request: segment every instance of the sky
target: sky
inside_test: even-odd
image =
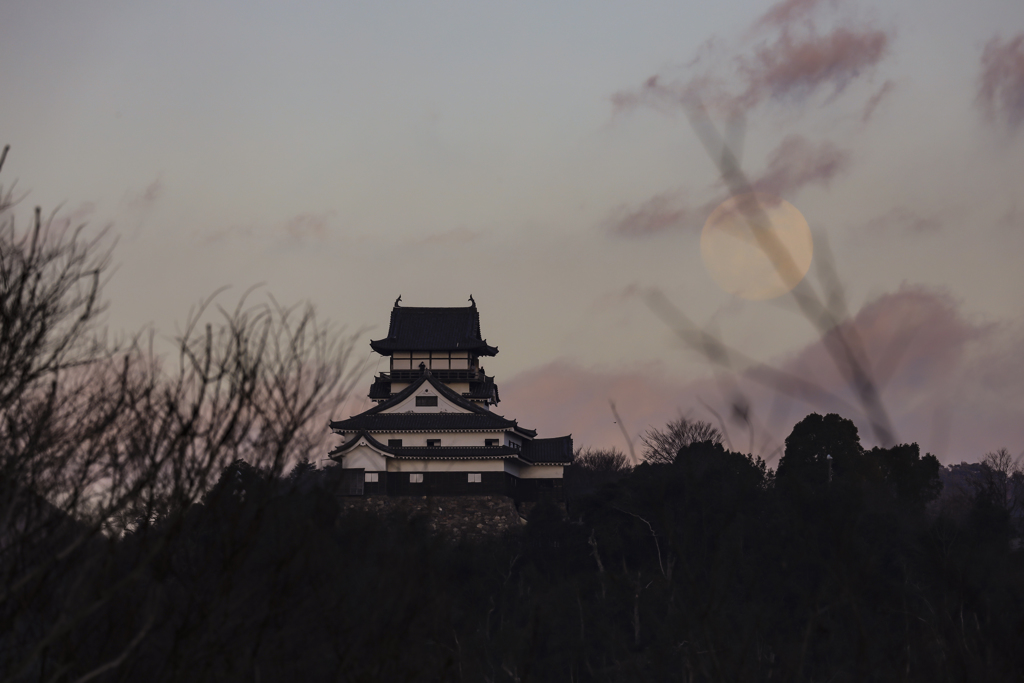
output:
[[[679,415],[714,422],[735,448],[775,459],[788,430],[808,412],[839,412],[857,422],[864,443],[917,442],[947,463],[971,461],[1000,446],[1024,453],[1024,6],[1017,0],[869,2],[818,0],[687,2],[296,2],[72,2],[8,0],[0,11],[0,143],[12,145],[0,181],[15,186],[23,226],[36,204],[60,221],[115,235],[114,269],[106,287],[111,330],[130,332],[149,326],[170,340],[196,304],[224,286],[217,300],[232,304],[250,286],[285,303],[312,301],[321,316],[358,333],[369,373],[382,368],[367,341],[384,336],[395,297],[410,306],[461,306],[472,293],[479,306],[484,336],[502,352],[485,364],[501,386],[500,412],[550,437],[572,432],[577,447],[639,448],[638,435]],[[701,230],[710,213],[736,189],[721,173],[721,144],[732,150],[749,188],[785,199],[803,212],[814,236],[814,260],[800,288],[836,314],[824,325],[790,296],[751,302],[720,290],[701,259]],[[871,409],[833,352],[837,337],[858,339],[859,359],[880,401]],[[729,353],[717,356],[691,334],[696,329]],[[880,413],[892,429],[888,438],[876,430]],[[789,379],[814,390],[793,392]]]

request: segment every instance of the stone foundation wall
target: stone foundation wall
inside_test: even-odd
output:
[[[344,511],[359,510],[367,512],[401,512],[412,515],[422,515],[427,517],[430,529],[459,538],[468,538],[500,534],[511,528],[516,528],[526,523],[526,510],[519,510],[512,498],[501,495],[468,495],[464,496],[392,496],[340,497],[339,502]]]

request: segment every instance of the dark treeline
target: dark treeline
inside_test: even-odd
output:
[[[225,311],[208,302],[191,315],[169,359],[155,352],[147,335],[111,340],[102,331],[102,287],[111,256],[103,241],[40,214],[26,231],[16,229],[11,193],[0,191],[0,681],[614,681],[661,680],[707,681],[1020,680],[1024,671],[1024,555],[1020,549],[1024,476],[1006,450],[988,455],[982,463],[943,468],[914,444],[864,450],[854,423],[835,415],[810,415],[794,427],[775,471],[756,457],[728,451],[714,427],[681,419],[644,436],[644,463],[634,467],[618,452],[585,451],[566,472],[565,499],[523,506],[527,522],[506,535],[461,540],[431,531],[427,518],[342,512],[336,470],[309,465],[330,447],[325,423],[348,394],[359,369],[349,362],[352,341],[318,322],[311,309],[242,303]]]
[[[97,680],[983,680],[1018,680],[1024,668],[1023,553],[1013,549],[1019,532],[1020,472],[1002,469],[997,453],[961,474],[961,489],[940,499],[940,466],[913,444],[863,451],[852,423],[834,415],[809,415],[793,429],[775,475],[759,459],[726,450],[713,440],[682,446],[674,462],[627,467],[616,454],[587,452],[567,476],[571,496],[565,508],[548,501],[535,504],[523,529],[500,537],[458,541],[429,532],[425,519],[340,512],[335,471],[301,464],[283,478],[239,460],[227,467],[200,501],[152,520],[136,520],[123,535],[95,539],[57,561],[5,636],[4,665],[10,668],[33,642],[47,642],[19,678],[26,680],[75,680],[89,672],[101,672]]]

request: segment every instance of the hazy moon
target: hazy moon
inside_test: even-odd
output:
[[[717,207],[707,219],[701,234],[701,253],[705,266],[717,284],[726,291],[747,300],[767,300],[787,293],[803,279],[811,264],[813,253],[813,239],[807,222],[799,210],[787,201],[766,193],[747,193],[729,198]]]

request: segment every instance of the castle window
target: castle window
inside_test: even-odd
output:
[[[499,439],[485,439],[485,446],[489,447],[498,446],[499,444]]]
[[[468,483],[481,483],[482,479],[480,478],[482,477],[481,473],[468,473]]]
[[[427,439],[427,447],[440,447],[441,443],[441,439]]]
[[[373,472],[367,472],[364,476],[364,483],[377,483],[379,480],[379,473]]]
[[[436,407],[438,404],[438,400],[437,396],[417,396],[415,404],[418,407]]]
[[[410,483],[423,483],[423,473],[411,473],[409,476]]]
[[[388,439],[387,443],[388,447],[397,448],[402,447],[403,443],[402,439]]]

